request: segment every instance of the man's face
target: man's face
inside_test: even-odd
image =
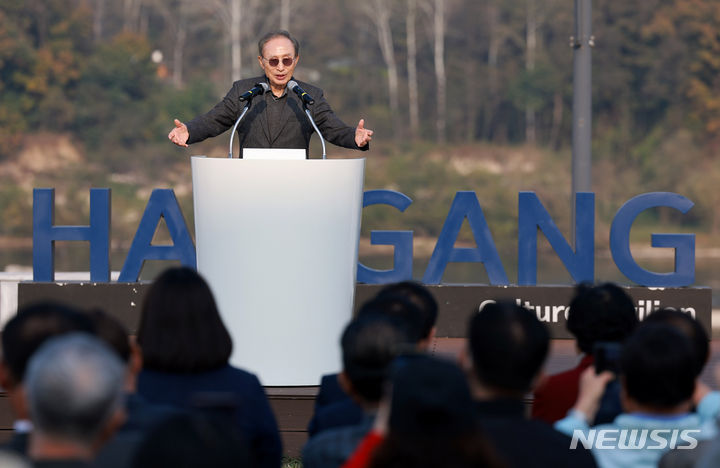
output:
[[[295,54],[295,50],[292,42],[285,37],[281,36],[270,39],[264,46],[263,55],[258,57],[261,68],[263,69],[273,88],[280,89],[284,88],[292,76],[299,59]],[[291,60],[290,64],[283,63],[283,61],[287,62]]]

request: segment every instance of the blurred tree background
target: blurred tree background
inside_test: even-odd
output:
[[[562,230],[569,227],[572,64],[573,3],[559,0],[143,0],[0,0],[0,236],[17,239],[31,236],[31,188],[56,187],[57,223],[86,224],[88,188],[97,186],[113,188],[113,246],[126,250],[152,188],[174,187],[188,220],[192,222],[191,184],[188,159],[191,154],[226,155],[227,134],[185,150],[166,141],[174,117],[184,121],[207,110],[225,94],[233,80],[258,75],[256,39],[269,29],[287,28],[301,41],[301,58],[295,76],[323,87],[336,112],[353,126],[361,116],[376,133],[367,161],[366,189],[389,188],[402,191],[415,201],[403,215],[377,206],[364,210],[364,234],[379,228],[414,229],[418,236],[437,237],[456,190],[475,190],[501,250],[515,249],[518,190],[535,190]],[[712,239],[720,233],[720,196],[715,184],[720,178],[720,2],[699,0],[646,0],[641,2],[593,1],[593,188],[597,195],[598,246],[606,245],[608,226],[618,208],[631,196],[650,191],[676,191],[697,203],[688,215],[659,210],[642,218],[649,227],[668,222]],[[332,156],[347,156],[353,153],[333,148]]]

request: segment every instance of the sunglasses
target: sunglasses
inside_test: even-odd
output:
[[[263,57],[263,60],[267,61],[268,64],[272,67],[277,67],[279,64],[282,60],[282,64],[286,67],[290,67],[294,62],[295,60],[294,56],[293,58],[287,57],[281,59],[275,58],[267,59]]]

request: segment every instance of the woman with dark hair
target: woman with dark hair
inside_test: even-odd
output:
[[[569,370],[550,376],[535,388],[532,412],[532,417],[552,423],[564,418],[577,399],[579,390],[579,384],[581,373],[595,362],[594,350],[598,344],[611,343],[619,345],[631,335],[639,322],[632,299],[625,290],[612,282],[598,285],[582,284],[577,286],[571,302],[566,325],[569,332],[575,337],[578,351],[582,354],[577,366]],[[612,421],[621,411],[619,395],[619,381],[613,381],[608,385],[594,424]]]
[[[197,272],[187,267],[175,267],[165,271],[153,282],[144,299],[137,339],[143,354],[143,369],[138,378],[138,393],[151,402],[162,403],[203,413],[229,425],[228,430],[238,430],[251,449],[254,465],[260,467],[279,467],[281,460],[281,445],[277,425],[263,388],[255,375],[231,366],[228,362],[232,349],[232,340],[222,321],[209,286]]]
[[[393,363],[389,387],[375,421],[375,427],[360,444],[351,458],[344,464],[342,468],[404,468],[445,467],[462,468],[485,467],[505,467],[505,461],[501,459],[478,425],[470,389],[465,375],[459,367],[451,362],[421,354],[398,357]]]

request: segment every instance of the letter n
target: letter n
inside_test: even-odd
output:
[[[491,284],[498,285],[507,285],[509,282],[490,231],[475,193],[471,191],[458,191],[455,197],[422,280],[426,284],[439,284],[448,262],[478,262],[484,264]],[[468,221],[478,248],[453,248],[465,218]]]
[[[37,282],[49,282],[54,281],[54,249],[56,241],[87,241],[90,245],[90,280],[97,282],[108,282],[110,278],[109,243],[110,231],[110,189],[104,188],[96,188],[90,189],[90,226],[54,226],[54,188],[35,188],[33,192],[33,280]]]
[[[592,282],[594,278],[594,194],[590,192],[578,192],[576,198],[575,253],[566,241],[535,193],[531,192],[519,192],[518,245],[518,285],[535,285],[537,281],[537,233],[538,229],[544,234],[552,247],[574,280],[579,283],[585,281]]]
[[[156,189],[152,192],[130,248],[118,280],[120,282],[137,282],[145,260],[178,260],[184,265],[196,269],[196,254],[194,245],[189,233],[185,219],[180,209],[173,190],[169,189]],[[161,218],[164,218],[173,243],[172,245],[152,245],[152,239]]]

